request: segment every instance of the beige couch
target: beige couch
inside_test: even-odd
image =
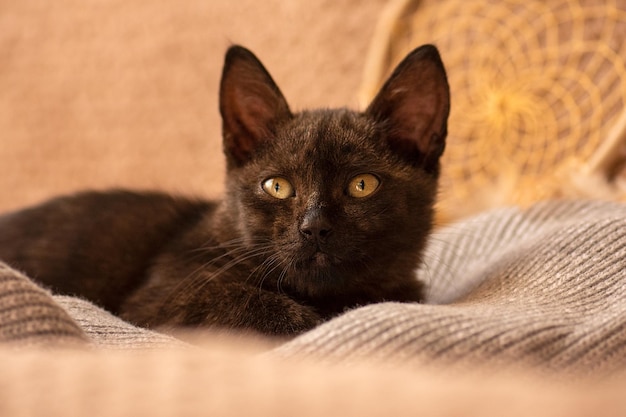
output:
[[[0,208],[9,209],[36,202],[53,195],[82,189],[118,186],[162,189],[213,196],[222,191],[223,172],[217,90],[225,51],[231,43],[239,43],[253,50],[267,66],[295,110],[316,106],[354,106],[369,43],[385,0],[375,0],[364,3],[351,0],[312,3],[271,0],[260,3],[248,0],[233,2],[223,0],[170,2],[108,1],[15,2],[7,0],[2,2],[0,41],[0,131],[2,135],[0,190],[11,190],[0,198]]]

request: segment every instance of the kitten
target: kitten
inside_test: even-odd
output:
[[[440,156],[444,150],[449,103],[449,90],[443,65],[435,47],[428,45],[415,49],[399,64],[366,111],[316,110],[292,113],[279,89],[259,60],[249,51],[237,45],[227,51],[220,87],[220,110],[223,121],[223,145],[228,167],[223,201],[203,201],[158,193],[118,191],[90,192],[54,199],[44,204],[0,217],[0,258],[56,292],[84,297],[137,325],[149,327],[224,327],[276,335],[298,334],[352,307],[384,301],[419,302],[423,287],[413,274],[432,225]]]

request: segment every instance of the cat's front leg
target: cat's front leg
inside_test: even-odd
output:
[[[255,332],[267,335],[285,336],[298,334],[311,329],[323,321],[313,308],[301,304],[283,294],[272,292],[249,285],[238,283],[209,282],[192,292],[180,293],[166,298],[149,296],[158,288],[144,289],[138,297],[131,297],[124,307],[120,316],[138,325],[154,328],[222,328]],[[160,299],[159,304],[149,301]]]

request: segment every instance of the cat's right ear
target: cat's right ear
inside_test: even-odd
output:
[[[293,117],[284,97],[268,72],[252,52],[240,46],[233,46],[227,51],[220,86],[220,112],[222,117],[224,150],[226,154],[229,167],[244,165],[251,157],[259,145],[270,138],[274,133],[274,128],[278,122]]]
[[[411,163],[424,169],[428,172],[438,175],[439,167],[439,158],[444,150],[447,131],[447,123],[450,107],[450,94],[445,70],[437,49],[431,45],[424,45],[411,52],[396,68],[365,112],[378,121],[385,131],[385,136],[390,146]]]

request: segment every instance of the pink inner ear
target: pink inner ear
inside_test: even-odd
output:
[[[438,157],[443,149],[446,131],[446,124],[449,111],[449,92],[445,71],[435,48],[431,46],[418,48],[407,56],[404,61],[400,63],[371,104],[366,112],[389,128],[388,138],[395,148],[410,158],[417,152],[423,158]]]
[[[229,157],[234,158],[228,163],[242,164],[247,161],[261,142],[269,138],[275,122],[280,119],[291,117],[289,108],[283,96],[267,71],[251,52],[239,47],[229,51],[222,78],[220,92],[220,110],[223,120],[223,127],[224,147],[227,151]]]
[[[407,141],[406,147],[417,146],[420,153],[425,154],[429,151],[432,134],[429,134],[435,126],[433,114],[434,112],[432,108],[424,108],[424,103],[408,100],[397,107],[400,107],[390,115],[390,120],[392,127],[391,131],[396,140]]]
[[[270,136],[273,122],[281,115],[277,109],[276,98],[269,89],[266,89],[271,95],[250,94],[250,91],[243,91],[239,90],[234,92],[235,99],[232,102],[228,119],[225,116],[225,132],[230,134],[226,142],[226,144],[231,154],[241,161],[247,160],[257,147],[260,144]],[[274,101],[266,99],[274,97]]]
[[[252,140],[258,141],[266,138],[269,133],[269,126],[274,118],[276,117],[275,112],[271,103],[267,103],[262,99],[257,96],[244,95],[244,93],[237,103],[238,120],[245,128],[248,134],[252,136]]]
[[[385,124],[389,127],[389,140],[404,152],[410,154],[417,150],[421,155],[428,156],[434,149],[439,149],[441,144],[432,142],[445,139],[445,127],[448,111],[446,102],[442,100],[436,92],[427,92],[423,95],[407,91],[400,92],[396,89],[396,95],[392,98],[391,102],[385,103],[387,112]]]
[[[271,121],[273,115],[264,104],[263,100],[257,97],[247,95],[237,90],[234,94],[235,98],[230,97],[224,101],[229,104],[228,108],[229,110],[224,116],[224,136],[225,146],[233,157],[240,162],[245,161],[253,152],[256,147],[269,133],[268,125]]]

